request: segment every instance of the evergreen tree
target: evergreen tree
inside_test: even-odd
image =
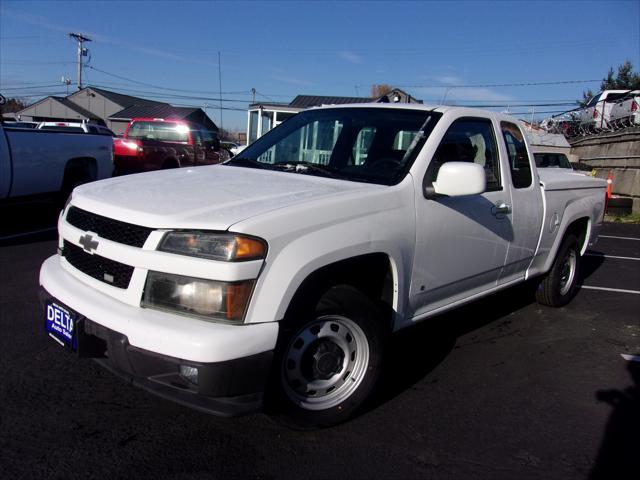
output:
[[[603,79],[600,86],[600,91],[609,90],[640,90],[640,73],[634,73],[632,63],[628,60],[617,68],[617,75],[614,76],[615,73],[613,67],[610,68],[606,78]],[[583,92],[583,99],[577,103],[584,107],[595,94],[590,89]]]

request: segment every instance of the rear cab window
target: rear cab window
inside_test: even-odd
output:
[[[550,168],[554,167],[568,169],[573,169],[570,163],[565,154],[551,153],[535,153],[534,156],[537,167],[542,168]]]
[[[183,124],[168,122],[162,122],[140,121],[132,124],[127,134],[127,138],[145,140],[153,140],[169,142],[189,142],[189,128]]]

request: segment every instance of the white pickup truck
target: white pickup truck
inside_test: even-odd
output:
[[[265,408],[292,423],[316,426],[333,425],[353,415],[371,395],[377,383],[390,334],[468,302],[537,276],[537,300],[552,307],[566,304],[575,293],[581,254],[595,241],[605,208],[605,181],[554,169],[539,174],[522,130],[513,118],[488,111],[443,106],[362,104],[356,106],[324,107],[298,113],[224,164],[149,173],[106,180],[79,187],[59,218],[59,252],[44,262],[40,274],[46,331],[60,344],[98,362],[133,383],[166,398],[215,414],[233,415]]]
[[[103,135],[84,134],[39,130],[27,128],[4,127],[0,122],[0,200],[43,194],[59,193],[64,200],[76,185],[110,177],[113,170],[113,138]]]

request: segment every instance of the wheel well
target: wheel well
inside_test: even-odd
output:
[[[393,275],[389,258],[386,254],[380,253],[359,256],[344,260],[322,267],[311,274],[304,280],[296,292],[286,312],[285,317],[305,313],[314,308],[322,296],[332,287],[338,285],[349,285],[359,290],[381,308],[384,317],[392,321],[392,309],[394,285]]]
[[[589,223],[589,217],[585,217],[573,221],[568,227],[565,233],[563,238],[570,234],[576,235],[580,247],[580,251],[582,251],[587,238],[587,234]]]
[[[66,165],[65,168],[63,180],[63,184],[78,179],[89,181],[94,181],[97,177],[97,164],[95,159],[87,157],[88,158],[74,158],[69,160]]]
[[[163,169],[175,168],[179,168],[180,166],[178,160],[172,157],[168,157],[170,158],[165,159],[161,167]]]

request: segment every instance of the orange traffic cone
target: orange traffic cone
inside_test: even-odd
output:
[[[612,192],[613,174],[611,169],[609,172],[606,180],[607,184],[607,199],[611,199],[612,197]]]

